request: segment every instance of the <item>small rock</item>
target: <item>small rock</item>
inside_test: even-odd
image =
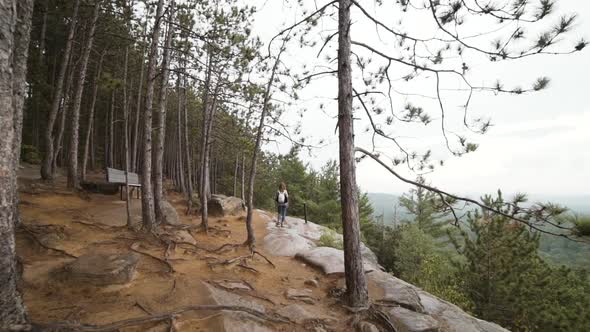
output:
[[[80,256],[73,262],[65,266],[65,271],[69,277],[78,281],[92,284],[97,286],[101,286],[117,284],[124,284],[130,282],[134,276],[139,257],[134,253],[129,252],[122,254],[96,253],[92,253]]]
[[[290,288],[292,289],[288,289],[285,293],[286,298],[289,299],[294,300],[298,300],[309,304],[313,304],[317,301],[312,297],[312,290],[310,289],[294,289]]]
[[[309,279],[304,281],[304,284],[311,287],[318,288],[319,286],[319,284],[317,280],[313,279]]]
[[[379,329],[372,323],[365,321],[363,321],[359,323],[358,327],[358,331],[361,332],[379,332]]]

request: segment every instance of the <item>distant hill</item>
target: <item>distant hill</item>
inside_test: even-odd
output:
[[[398,221],[404,219],[408,216],[407,212],[403,207],[399,206],[399,195],[388,194],[384,193],[369,193],[367,194],[372,205],[374,210],[374,217],[381,221],[380,217],[383,216],[385,224],[394,224],[395,219]]]

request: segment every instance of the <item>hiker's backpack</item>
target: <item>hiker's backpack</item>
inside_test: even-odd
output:
[[[286,192],[280,192],[280,190],[277,194],[277,202],[280,204],[282,204],[286,203],[287,199]]]

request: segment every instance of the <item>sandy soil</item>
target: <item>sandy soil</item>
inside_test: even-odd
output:
[[[248,266],[255,269],[258,273],[235,264],[211,267],[207,263],[249,254],[247,248],[239,247],[218,254],[180,245],[170,251],[168,260],[175,270],[171,273],[163,262],[142,254],[133,282],[123,286],[95,287],[66,280],[60,272],[65,264],[75,259],[56,251],[45,249],[28,233],[21,230],[17,234],[17,252],[24,266],[22,288],[31,319],[36,323],[77,322],[93,324],[106,324],[115,321],[170,311],[189,305],[216,304],[204,283],[208,281],[226,279],[246,281],[254,287],[253,296],[266,298],[271,301],[260,300],[248,295],[270,313],[290,303],[297,303],[316,315],[334,318],[328,330],[346,330],[346,313],[333,297],[327,296],[331,289],[342,286],[342,279],[328,279],[318,271],[293,258],[273,256],[258,245],[257,249],[274,263],[276,269],[259,256],[247,260]],[[44,245],[62,250],[74,256],[96,251],[113,252],[127,252],[133,243],[139,243],[142,251],[164,259],[167,246],[140,232],[131,231],[124,227],[126,221],[125,202],[120,201],[118,195],[82,194],[66,191],[64,177],[59,177],[53,186],[38,181],[38,172],[34,167],[28,166],[20,170],[20,211],[23,223]],[[191,233],[199,247],[212,249],[228,243],[241,244],[246,238],[244,215],[224,218],[209,218],[212,229],[208,236],[193,229]],[[224,331],[222,315],[218,312],[195,311],[175,318],[175,328],[180,331]],[[313,289],[313,296],[319,300],[314,306],[286,299],[283,293],[289,288],[304,288],[304,280],[318,278],[321,286]],[[197,225],[201,222],[197,217],[184,215],[184,198],[177,193],[169,192],[166,197],[177,209],[183,224]],[[121,329],[121,331],[168,331],[168,322]],[[303,326],[291,324],[269,324],[270,329],[281,331],[313,330],[313,326]],[[255,215],[254,223],[257,240],[261,243],[266,231],[266,221]],[[140,215],[140,200],[132,199],[132,210],[135,217]],[[91,176],[99,180],[104,175],[97,173]],[[370,285],[370,292],[377,291]]]

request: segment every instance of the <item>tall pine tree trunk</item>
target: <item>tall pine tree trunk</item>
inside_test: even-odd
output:
[[[84,182],[86,180],[87,168],[87,163],[89,155],[89,152],[91,148],[90,141],[94,131],[94,116],[97,98],[99,89],[100,79],[105,52],[102,52],[97,67],[91,104],[89,110],[87,122],[87,130],[84,141],[84,146],[82,164],[81,174],[81,178]],[[93,165],[93,158],[91,158],[92,162],[90,163]],[[93,154],[91,151],[90,155],[93,156]]]
[[[179,74],[177,81],[177,135],[176,135],[178,150],[177,156],[178,156],[177,162],[178,166],[179,186],[180,190],[184,193],[186,193],[186,188],[184,174],[184,156],[182,128],[182,103],[180,81],[181,79]]]
[[[152,116],[154,85],[158,75],[156,68],[157,57],[161,26],[163,15],[164,0],[158,0],[154,28],[153,27],[152,38],[148,59],[146,91],[144,106],[143,138],[141,183],[142,187],[142,220],[143,226],[146,231],[153,231],[156,225],[154,206],[154,200],[152,188]]]
[[[54,86],[54,90],[53,99],[44,136],[45,146],[41,170],[41,177],[45,180],[52,180],[56,171],[53,169],[54,151],[54,143],[53,130],[58,113],[62,98],[63,89],[63,85],[65,78],[69,60],[71,55],[75,32],[80,0],[75,0],[73,12],[68,34],[62,62],[57,80]]]
[[[162,62],[161,81],[157,118],[156,120],[158,128],[155,137],[155,146],[153,160],[153,178],[154,185],[153,189],[154,193],[154,204],[156,221],[158,224],[165,222],[162,210],[162,204],[164,200],[163,191],[163,160],[166,126],[167,89],[169,74],[170,49],[173,29],[171,24],[168,24],[168,30],[166,34]],[[174,5],[174,0],[170,2],[169,15],[169,19],[171,19]]]
[[[134,121],[133,134],[132,148],[131,155],[131,169],[135,172],[137,172],[138,168],[138,143],[140,140],[139,132],[139,128],[141,109],[141,99],[143,87],[143,80],[145,63],[144,56],[146,50],[142,49],[141,56],[141,66],[139,80],[137,97],[137,101],[135,117]]]
[[[17,282],[19,278],[15,248],[15,228],[18,223],[18,212],[17,171],[20,155],[20,148],[22,129],[23,107],[26,88],[26,71],[33,6],[33,0],[5,0],[0,5],[0,106],[0,131],[2,135],[0,139],[0,311],[0,330],[15,329],[28,323],[28,319],[21,295],[18,289]]]
[[[254,148],[250,166],[250,171],[248,187],[248,194],[246,203],[247,211],[246,223],[247,233],[247,239],[246,244],[252,249],[255,247],[255,236],[252,224],[254,206],[253,205],[254,189],[258,154],[260,150],[262,137],[264,129],[264,123],[267,113],[269,112],[271,91],[272,85],[281,56],[284,49],[285,40],[278,54],[272,69],[270,77],[266,87],[259,124],[258,126]]]
[[[367,285],[360,248],[360,234],[359,211],[354,152],[354,137],[352,103],[352,81],[350,29],[351,25],[350,14],[351,0],[339,0],[339,8],[338,39],[339,43],[338,54],[338,119],[339,141],[340,171],[341,202],[346,285],[348,305],[354,308],[368,307],[368,296]]]
[[[129,132],[128,127],[129,123],[128,118],[128,113],[127,88],[128,65],[129,51],[129,47],[126,47],[125,50],[124,71],[123,82],[123,104],[124,126],[124,153],[125,175],[126,208],[127,218],[127,228],[132,226],[130,207],[131,202],[130,198],[129,183],[130,156],[129,147]]]
[[[114,88],[111,92],[111,101],[109,110],[108,135],[108,164],[107,162],[108,167],[115,167],[115,147],[114,143],[115,131],[115,127],[114,127],[116,119],[115,118],[115,95],[116,91]]]
[[[87,66],[91,51],[93,46],[94,36],[100,10],[100,0],[96,0],[94,7],[92,20],[83,53],[79,71],[79,79],[74,98],[72,109],[70,139],[69,150],[68,175],[67,186],[70,188],[79,189],[78,160],[79,130],[80,107],[86,78]]]
[[[184,122],[184,141],[185,153],[186,165],[187,177],[186,181],[187,203],[187,214],[192,216],[192,198],[193,194],[192,171],[192,165],[190,152],[189,135],[189,131],[187,97],[187,90],[186,77],[183,91],[182,96],[182,107]]]

